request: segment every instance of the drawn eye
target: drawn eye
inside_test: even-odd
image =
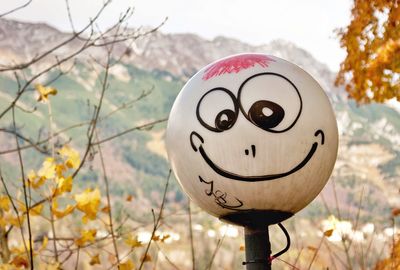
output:
[[[248,115],[251,121],[263,129],[267,130],[276,127],[284,119],[285,113],[282,107],[276,103],[271,101],[263,100],[259,100],[254,103],[249,110]]]
[[[239,109],[235,96],[228,90],[224,88],[220,87],[209,90],[206,94],[204,94],[197,105],[196,112],[197,118],[202,125],[206,128],[212,131],[217,132],[222,132],[231,128],[235,123],[238,117]]]
[[[240,109],[245,117],[252,123],[258,127],[269,132],[278,133],[285,132],[294,126],[300,115],[302,108],[302,100],[299,92],[295,85],[287,78],[277,73],[261,73],[252,76],[243,82],[239,89],[238,96]]]

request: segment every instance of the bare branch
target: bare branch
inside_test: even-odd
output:
[[[142,259],[139,267],[138,270],[141,270],[144,264],[145,259],[148,253],[153,239],[157,229],[158,229],[161,219],[162,221],[163,216],[163,212],[166,200],[166,196],[169,184],[169,182],[171,174],[171,170],[170,170],[167,177],[167,181],[165,187],[163,196],[159,212],[157,219],[154,224],[150,240],[146,247],[146,249],[144,255],[143,254]]]
[[[116,241],[116,237],[114,231],[112,213],[111,199],[110,196],[109,183],[107,175],[106,169],[102,152],[101,147],[101,145],[98,145],[98,150],[100,155],[101,165],[103,173],[103,176],[105,184],[106,190],[107,204],[108,210],[109,224],[109,228],[112,239],[114,249],[117,260],[118,266],[120,263],[119,254],[117,245]],[[96,138],[97,136],[97,131],[96,133]]]
[[[0,178],[5,191],[8,198],[17,217],[18,223],[20,229],[21,237],[24,243],[25,252],[28,254],[28,250],[26,245],[25,236],[24,236],[22,223],[23,223],[19,214],[19,212],[9,191],[6,184],[2,174],[1,167],[0,170]],[[8,238],[7,237],[12,228],[12,226],[10,226],[9,230],[3,235],[4,238]],[[2,248],[8,248],[8,247],[8,243],[5,243],[1,245],[4,247]],[[6,244],[7,246],[7,247],[3,246]],[[4,252],[3,255],[4,257]]]
[[[169,264],[176,270],[180,270],[180,269],[176,264],[171,261],[171,260],[165,253],[157,243],[155,243],[156,246],[161,253]]]
[[[211,268],[217,253],[223,242],[225,238],[225,234],[226,236],[225,232],[221,239],[218,239],[218,241],[211,258],[209,263],[206,269],[207,270],[211,270]]]
[[[65,0],[68,16],[69,21],[71,28],[72,29],[74,34],[76,33],[76,32],[73,21],[70,7],[69,0]]]
[[[32,147],[34,148],[41,153],[46,154],[48,154],[48,152],[46,149],[42,149],[40,148],[38,143],[33,142],[31,139],[27,138],[15,130],[10,130],[2,128],[0,128],[0,132],[3,132],[12,134],[16,136],[20,139],[28,143],[30,147]],[[0,152],[0,154],[10,153],[12,153],[7,150],[6,151]],[[14,149],[12,149],[13,151],[11,152],[16,152],[18,151],[18,148]],[[19,150],[23,150],[23,146],[19,148]]]
[[[154,125],[165,122],[169,119],[166,118],[158,120],[148,123],[138,126],[128,129],[124,131],[111,136],[107,138],[102,139],[96,142],[93,142],[93,145],[101,144],[108,141],[112,140],[119,137],[136,130],[140,130],[152,128]]]
[[[1,14],[0,13],[0,18],[1,18],[17,11],[22,9],[26,7],[30,4],[31,4],[32,0],[28,0],[27,2],[22,5],[19,6],[13,9],[8,11]]]
[[[21,152],[19,148],[19,143],[18,138],[19,137],[15,136],[15,139],[18,151],[17,150],[18,155],[21,173],[21,178],[24,195],[25,209],[29,209],[28,197],[25,178],[24,165]],[[29,210],[27,210],[27,221],[29,240],[29,253],[27,254],[30,260],[30,267],[32,270],[34,269],[33,258],[33,249],[32,234]],[[14,130],[16,130],[15,109],[16,108],[12,107],[12,118]],[[23,244],[26,246],[26,243]]]
[[[39,146],[50,141],[52,139],[70,130],[88,125],[92,122],[90,121],[78,123],[65,128],[53,133],[53,135],[41,140],[35,142],[31,139],[27,138],[21,134],[17,133],[18,137],[28,143],[27,145],[20,146],[20,151],[25,150],[33,147],[40,152],[44,154],[48,154],[48,150],[45,148],[40,148]],[[111,116],[115,113],[124,109],[130,108],[133,104],[149,95],[154,88],[153,88],[148,91],[143,91],[140,96],[119,106],[112,111],[105,115],[106,116],[99,117],[98,122],[102,122]],[[145,129],[149,127],[158,123],[152,122],[139,126],[138,126],[122,132],[121,136],[132,131],[137,130]],[[19,151],[15,148],[11,149],[0,151],[0,155],[8,154]],[[4,128],[0,128],[0,132],[5,132],[15,134],[15,130],[9,130]],[[106,140],[110,140],[114,138],[110,138]],[[116,133],[115,137],[118,137]],[[94,145],[98,143],[93,143]]]
[[[60,43],[49,49],[47,51],[25,63],[20,64],[13,66],[4,68],[0,68],[0,72],[8,71],[13,70],[19,70],[24,69],[32,65],[41,60],[50,54],[74,40],[77,37],[82,34],[90,28],[91,28],[93,24],[100,16],[104,10],[109,4],[112,0],[107,0],[103,5],[98,11],[96,14],[93,19],[91,19],[89,23],[85,26],[78,32],[74,34],[70,37]]]
[[[194,251],[193,234],[192,222],[191,207],[191,202],[189,198],[188,199],[188,207],[187,212],[188,210],[189,224],[189,235],[190,239],[191,253],[192,265],[192,269],[195,270],[196,266],[195,261]]]

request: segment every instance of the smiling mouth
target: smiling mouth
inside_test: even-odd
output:
[[[228,171],[215,164],[210,158],[205,151],[203,147],[204,140],[198,133],[193,131],[190,135],[190,140],[192,148],[195,152],[199,151],[201,155],[206,162],[215,172],[224,177],[239,181],[251,182],[266,181],[284,177],[294,173],[304,167],[312,157],[316,151],[318,147],[318,142],[314,142],[311,147],[311,148],[305,158],[296,166],[287,172],[275,174],[271,174],[256,176],[244,176],[234,173]],[[314,136],[317,137],[321,134],[321,145],[324,145],[325,136],[323,131],[319,129],[315,132]],[[198,138],[202,144],[197,148],[194,143],[193,138],[194,136]]]

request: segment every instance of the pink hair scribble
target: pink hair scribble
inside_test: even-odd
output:
[[[253,67],[257,64],[263,67],[268,67],[269,63],[276,61],[266,55],[254,54],[243,54],[227,58],[217,62],[211,66],[206,69],[202,78],[203,80],[207,80],[213,77],[222,75],[226,73],[237,73],[242,70],[247,69]]]

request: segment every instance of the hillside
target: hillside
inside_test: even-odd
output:
[[[100,123],[100,137],[103,138],[145,122],[166,117],[178,92],[186,80],[205,64],[231,54],[245,52],[261,52],[284,58],[304,68],[318,80],[326,91],[335,108],[340,134],[339,158],[332,177],[336,184],[337,196],[341,210],[353,217],[359,206],[361,190],[364,194],[361,215],[363,221],[374,220],[385,226],[389,221],[389,208],[400,204],[398,189],[400,166],[400,113],[389,106],[376,104],[359,106],[347,99],[344,90],[333,86],[335,74],[306,51],[287,41],[279,40],[260,46],[253,46],[234,39],[223,37],[207,40],[192,34],[166,34],[158,32],[152,35],[138,39],[132,46],[127,57],[111,70],[110,88],[106,93],[102,115],[107,115],[123,104],[135,99],[145,91],[152,90],[151,94],[133,104],[130,108],[113,113],[106,121]],[[142,194],[152,194],[160,189],[168,170],[163,141],[165,125],[159,125],[150,130],[134,132],[105,144],[106,161],[112,181],[119,184],[113,185],[112,191],[116,196],[130,192],[142,199],[144,207],[152,203]],[[98,98],[98,71],[87,64],[87,59],[94,55],[99,56],[106,54],[103,48],[94,48],[80,55],[70,72],[52,84],[60,91],[52,100],[55,131],[90,119],[90,108]],[[28,60],[70,36],[44,24],[33,24],[0,19],[0,64],[19,63]],[[18,112],[17,116],[22,134],[35,141],[41,133],[46,132],[47,107],[41,104],[36,105],[33,91],[28,91],[17,104],[26,109],[37,107],[34,113]],[[15,96],[16,83],[11,73],[0,76],[0,112]],[[58,138],[59,144],[71,140],[78,148],[83,146],[86,130],[84,126],[70,130]],[[308,217],[326,215],[321,198],[317,200],[299,215]],[[99,165],[96,158],[81,177],[81,181],[97,181]],[[54,51],[46,61],[55,61],[55,56],[71,53],[84,41],[75,40],[65,48]],[[336,208],[331,180],[324,191],[324,199],[331,208]],[[12,168],[16,161],[14,154],[0,156],[3,168]],[[0,151],[12,148],[14,144],[8,135],[2,133],[0,137],[3,142]],[[38,160],[33,157],[33,151],[27,150],[25,157],[31,166],[38,165]],[[172,195],[178,203],[184,197],[175,182]],[[10,116],[1,122],[1,128],[10,127]],[[48,81],[57,74],[53,73],[39,80]],[[127,44],[118,46],[117,51],[122,52],[126,50]],[[13,170],[6,170],[7,175],[16,177]],[[124,185],[135,186],[132,190],[127,191]],[[33,69],[41,69],[38,63]]]

